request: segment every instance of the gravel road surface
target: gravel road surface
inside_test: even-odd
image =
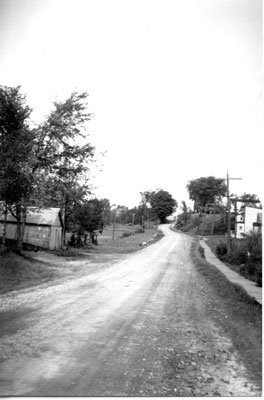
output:
[[[47,286],[18,291],[1,296],[0,313],[1,338],[0,355],[0,396],[206,396],[261,396],[261,386],[247,368],[238,350],[233,347],[232,335],[207,314],[207,305],[211,300],[205,279],[196,268],[190,256],[191,237],[170,231],[169,226],[163,226],[165,236],[158,242],[102,270],[77,279],[71,279],[55,286]],[[221,313],[221,309],[214,311]]]

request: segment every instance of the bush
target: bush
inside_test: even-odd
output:
[[[128,237],[134,234],[134,233],[130,231],[127,231],[123,232],[123,233],[121,237],[122,238]]]
[[[216,247],[216,253],[218,257],[222,260],[234,265],[240,266],[239,270],[242,275],[256,282],[258,286],[262,286],[262,234],[249,234],[251,235],[246,235],[245,239],[236,240],[232,240],[231,249],[230,255],[227,255],[227,245],[222,242]]]
[[[229,256],[227,257],[227,261],[231,263],[232,264],[239,265],[247,263],[248,258],[247,251],[247,247],[246,243],[239,241],[241,242],[234,242],[231,247],[231,252]]]
[[[246,235],[246,239],[243,240],[246,242],[247,247],[248,255],[246,266],[246,271],[250,274],[254,275],[256,277],[256,281],[258,286],[262,287],[262,235],[259,233],[253,233],[250,235]]]
[[[145,233],[145,230],[143,228],[140,228],[136,229],[134,233],[138,234],[143,233]]]
[[[218,246],[217,244],[216,251],[217,257],[218,255],[220,259],[221,258],[227,254],[227,245],[225,243],[221,242],[220,242]]]
[[[227,231],[227,226],[225,222],[221,221],[220,223],[216,223],[214,227],[214,234],[217,235],[222,235],[226,233]]]

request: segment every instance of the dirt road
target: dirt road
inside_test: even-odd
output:
[[[170,231],[167,225],[163,228],[165,235],[160,241],[98,272],[56,286],[20,291],[1,296],[0,313],[1,334],[0,395],[18,396],[168,396],[197,395],[221,396],[261,395],[260,378],[254,375],[233,343],[232,336],[221,319],[215,321],[216,312],[227,319],[231,319],[219,302],[214,314],[208,314],[208,305],[214,302],[208,283],[196,268],[190,256],[191,237]],[[243,335],[243,327],[238,326],[236,335]]]

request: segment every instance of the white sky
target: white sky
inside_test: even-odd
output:
[[[231,181],[231,192],[240,194],[245,191],[263,196],[263,166],[262,17],[261,0],[0,0],[0,84],[9,86],[22,85],[22,89],[27,95],[29,105],[34,108],[33,119],[40,121],[48,112],[52,102],[57,99],[62,100],[75,89],[89,91],[89,111],[96,114],[88,126],[91,143],[95,145],[98,151],[108,151],[103,160],[102,172],[96,172],[96,178],[91,182],[98,187],[95,193],[100,197],[109,198],[111,202],[132,207],[140,202],[139,192],[159,188],[169,191],[177,201],[188,200],[188,194],[185,187],[189,180],[204,176],[225,177],[228,169],[231,177],[242,177],[243,181]]]

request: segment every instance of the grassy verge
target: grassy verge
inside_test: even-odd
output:
[[[248,236],[244,239],[232,239],[231,244],[231,253],[228,257],[227,253],[226,239],[224,236],[220,236],[216,237],[212,236],[207,238],[207,243],[216,256],[222,261],[230,268],[238,273],[242,276],[251,281],[257,283],[258,286],[262,286],[262,271],[261,267],[262,259],[262,240],[261,236],[252,235],[254,236]]]
[[[143,243],[152,244],[161,239],[163,235],[161,231],[153,229],[146,229],[142,232],[139,226],[129,227],[123,225],[118,225],[115,230],[114,239],[113,241],[113,228],[109,227],[104,231],[102,237],[100,234],[98,237],[98,246],[93,246],[93,248],[87,249],[95,253],[103,253],[124,254],[133,252],[141,249],[141,244]]]
[[[220,271],[214,266],[207,262],[204,256],[203,248],[201,248],[197,242],[193,242],[191,251],[192,257],[197,269],[203,276],[207,278],[217,291],[223,298],[231,300],[232,303],[235,300],[240,302],[242,301],[255,306],[261,308],[256,300],[247,294],[247,292],[240,286],[230,282],[221,271]]]
[[[52,265],[47,263],[43,263],[39,261],[29,259],[17,254],[12,252],[8,252],[0,256],[0,293],[8,292],[8,291],[16,289],[21,289],[32,286],[42,283],[46,282],[59,276],[57,269]]]
[[[191,252],[192,259],[199,274],[197,281],[202,287],[207,315],[221,330],[226,335],[231,338],[234,350],[238,352],[248,370],[249,374],[261,384],[262,356],[261,352],[262,344],[262,307],[239,286],[232,283],[215,267],[202,258],[199,252],[199,245],[198,240],[194,240],[192,245]]]
[[[143,242],[151,244],[158,240],[163,236],[162,232],[154,229],[147,229],[143,232],[139,233],[139,226],[129,227],[124,225],[116,227],[114,241],[112,238],[112,227],[108,227],[98,238],[98,245],[94,245],[90,244],[80,248],[70,248],[66,251],[59,252],[43,251],[27,251],[19,255],[11,251],[0,255],[0,293],[4,293],[13,290],[36,286],[40,284],[51,282],[58,279],[67,279],[90,273],[99,269],[105,268],[110,264],[118,260],[126,254],[134,252],[143,248],[139,245]],[[129,235],[124,237],[123,232],[133,232]]]

